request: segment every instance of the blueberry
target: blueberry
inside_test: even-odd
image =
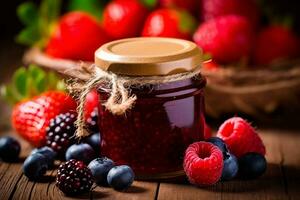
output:
[[[256,153],[248,153],[244,155],[238,160],[239,164],[239,174],[241,178],[246,179],[252,179],[256,178],[260,176],[265,172],[267,167],[267,163],[265,158],[263,155]]]
[[[87,143],[93,148],[96,153],[96,155],[99,155],[100,153],[100,148],[101,138],[100,133],[95,133],[91,135],[86,138],[85,141]]]
[[[69,147],[66,152],[65,157],[67,161],[73,159],[82,161],[86,164],[87,164],[92,160],[95,158],[95,153],[93,149],[90,145],[85,143],[80,143],[82,144],[74,144]]]
[[[96,183],[99,185],[108,185],[107,180],[107,175],[110,170],[114,167],[114,162],[110,159],[106,157],[101,157],[103,158],[97,158],[90,162],[88,166],[90,169],[92,173]]]
[[[31,151],[31,154],[39,153],[43,155],[47,158],[48,167],[51,168],[54,166],[55,156],[56,158],[56,152],[52,151],[54,150],[47,146],[43,146],[45,147],[37,148]]]
[[[227,146],[224,141],[220,138],[216,137],[212,137],[208,139],[207,142],[209,142],[213,144],[219,148],[223,153],[224,154],[228,152],[228,150]]]
[[[108,184],[116,190],[124,190],[131,186],[134,180],[134,174],[132,170],[129,166],[125,165],[120,165],[122,166],[117,166],[112,168],[109,172],[107,176],[107,180]]]
[[[238,161],[236,157],[233,154],[229,153],[225,153],[227,154],[223,154],[224,158],[224,164],[222,173],[221,180],[227,181],[232,179],[237,175],[239,167],[238,165]]]
[[[15,139],[9,136],[4,137],[0,138],[0,158],[4,161],[8,162],[17,161],[20,153],[21,147],[19,142]]]
[[[32,154],[24,161],[23,166],[23,174],[31,180],[37,180],[41,178],[46,172],[48,168],[48,162],[47,157],[39,153],[35,153],[33,154]]]

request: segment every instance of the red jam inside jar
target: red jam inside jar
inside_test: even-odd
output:
[[[204,113],[204,89],[206,82],[205,78],[198,73],[194,73],[193,76],[152,84],[136,85],[130,85],[129,91],[137,97],[133,107],[121,115],[114,114],[104,106],[111,94],[112,88],[108,82],[99,85],[98,90],[100,98],[99,111],[99,128],[101,135],[101,153],[115,161],[118,165],[126,164],[132,167],[138,179],[164,179],[184,175],[182,168],[184,153],[189,144],[204,139],[204,128],[205,124]],[[121,77],[123,75],[130,79],[136,77],[151,77],[156,76],[163,77],[175,74],[189,73],[195,69],[198,69],[201,61],[201,53],[197,46],[191,42],[182,40],[166,38],[131,38],[106,44],[98,49],[95,54],[95,64],[104,70],[109,71]]]
[[[109,157],[119,164],[126,164],[130,165],[138,176],[165,174],[179,173],[182,169],[182,163],[185,150],[189,144],[204,139],[204,98],[203,89],[205,85],[205,79],[199,77],[158,85],[153,85],[149,87],[140,89],[133,89],[132,92],[137,95],[137,100],[133,108],[124,115],[118,116],[112,114],[102,106],[99,108],[100,123],[99,123],[102,141],[101,150],[102,154]],[[105,102],[108,96],[107,89],[99,89],[101,102]]]

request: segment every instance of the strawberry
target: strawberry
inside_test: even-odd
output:
[[[84,12],[78,11],[74,11],[66,14],[59,19],[58,23],[50,37],[45,49],[46,54],[55,57],[68,59],[90,61],[94,60],[94,53],[96,49],[106,42],[110,41],[110,39],[95,18]]]
[[[33,145],[38,147],[44,145],[45,141],[46,132],[46,128],[48,127],[50,120],[60,113],[64,113],[76,109],[76,102],[69,96],[66,93],[58,91],[49,91],[44,93],[29,100],[24,101],[19,103],[14,106],[12,114],[12,125],[19,134]]]
[[[171,37],[185,39],[191,39],[191,36],[195,28],[196,23],[194,18],[189,14],[185,11],[178,10],[170,8],[164,8],[162,9],[156,10],[149,15],[144,25],[142,36],[168,37]]]
[[[238,62],[243,58],[247,58],[250,54],[252,50],[252,46],[254,35],[251,26],[247,20],[243,17],[235,15],[228,15],[216,18],[203,23],[199,26],[194,35],[194,40],[204,51],[204,52],[209,54],[218,62],[223,63]]]
[[[64,88],[63,82],[52,72],[47,73],[40,68],[34,65],[30,65],[28,68],[22,67],[17,70],[14,74],[11,83],[1,88],[1,95],[10,103],[12,103],[13,109],[11,121],[13,126],[17,132],[33,145],[36,146],[40,146],[44,144],[45,140],[45,130],[48,125],[51,118],[62,112],[66,112],[76,109],[76,102],[64,92],[58,90],[63,90]]]
[[[195,12],[198,7],[198,0],[166,0],[159,0],[159,4],[161,7],[168,8],[172,7],[179,8],[183,9],[191,13],[195,13]]]
[[[201,5],[203,18],[205,21],[221,16],[235,14],[233,15],[238,15],[246,17],[251,23],[254,27],[256,27],[259,21],[260,15],[259,11],[258,6],[254,0],[242,0],[244,1],[238,0],[202,0],[202,5]]]
[[[274,61],[281,59],[288,59],[293,58],[299,55],[299,44],[300,46],[299,38],[289,29],[283,26],[278,25],[275,25],[264,28],[257,37],[254,53],[254,60],[256,64],[262,65],[266,65],[271,63]]]
[[[109,35],[115,39],[125,38],[130,37],[135,37],[139,35],[148,12],[146,5],[143,4],[142,1],[136,0],[115,0],[110,2],[104,10],[103,17],[103,22],[104,28]]]

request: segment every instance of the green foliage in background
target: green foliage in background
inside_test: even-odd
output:
[[[13,105],[16,103],[21,101],[25,99],[29,99],[45,91],[52,90],[65,90],[65,86],[63,81],[53,72],[47,72],[43,70],[39,67],[35,65],[31,65],[27,68],[21,66],[13,75],[11,83],[7,85],[1,87],[1,96],[9,103]]]
[[[106,1],[100,0],[69,0],[68,9],[69,10],[71,11],[78,10],[87,12],[96,17],[99,19],[101,19],[105,3],[106,3]]]
[[[60,14],[61,0],[43,0],[38,8],[33,2],[26,2],[21,4],[17,9],[17,14],[20,20],[24,25],[25,27],[19,34],[16,39],[18,43],[27,45],[32,46],[34,45],[40,47],[44,47],[44,46],[48,39],[52,29]]]

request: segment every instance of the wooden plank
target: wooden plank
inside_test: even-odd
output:
[[[89,199],[87,198],[94,199],[109,200],[118,199],[139,200],[148,200],[155,199],[155,195],[157,187],[157,183],[135,181],[133,184],[127,191],[123,192],[119,192],[107,187],[100,187],[98,186],[92,190],[89,194],[85,194],[80,196],[76,196],[76,199]],[[58,190],[58,189],[53,182],[48,186],[47,193],[43,192],[42,197],[43,197],[50,200],[62,200],[73,199],[70,197],[68,197]],[[42,189],[42,191],[46,190]]]
[[[283,176],[281,172],[281,168],[280,163],[282,162],[282,158],[280,152],[280,141],[273,137],[273,135],[269,133],[261,133],[262,137],[268,151],[267,156],[268,164],[269,162],[267,173],[263,176],[258,179],[246,181],[238,180],[231,181],[217,184],[218,185],[208,188],[199,188],[189,185],[183,185],[169,184],[163,183],[160,185],[158,197],[159,200],[170,199],[178,200],[183,199],[195,200],[202,199],[241,199],[245,200],[250,199],[252,200],[257,199],[289,199],[285,192],[284,180]]]
[[[16,136],[19,140],[21,144],[21,148],[22,148],[20,157],[19,162],[15,163],[7,163],[1,162],[0,171],[1,182],[0,187],[0,199],[3,200],[9,199],[17,188],[17,184],[20,180],[23,175],[22,170],[22,165],[27,155],[30,151],[31,148],[29,144],[25,142],[21,139]]]
[[[100,199],[111,200],[116,199],[141,200],[154,200],[155,198],[158,183],[151,182],[147,182],[135,181],[133,184],[127,191],[123,192],[119,192],[114,190],[110,188],[100,187],[95,188],[91,195],[92,199]]]
[[[285,186],[284,177],[282,173],[281,168],[282,157],[280,153],[280,140],[272,132],[266,131],[260,131],[262,138],[267,150],[266,158],[268,162],[268,166],[267,171],[263,176],[257,179],[244,181],[242,180],[236,180],[223,183],[222,199],[235,200],[241,199],[245,200],[266,199],[279,199],[277,200],[289,199],[287,195],[285,190]]]
[[[300,199],[300,193],[299,189],[300,183],[300,150],[299,152],[300,144],[300,137],[299,132],[283,132],[285,133],[279,132],[278,135],[280,139],[281,143],[280,142],[281,147],[280,149],[283,156],[282,169],[285,176],[286,185],[286,189],[290,199]]]

